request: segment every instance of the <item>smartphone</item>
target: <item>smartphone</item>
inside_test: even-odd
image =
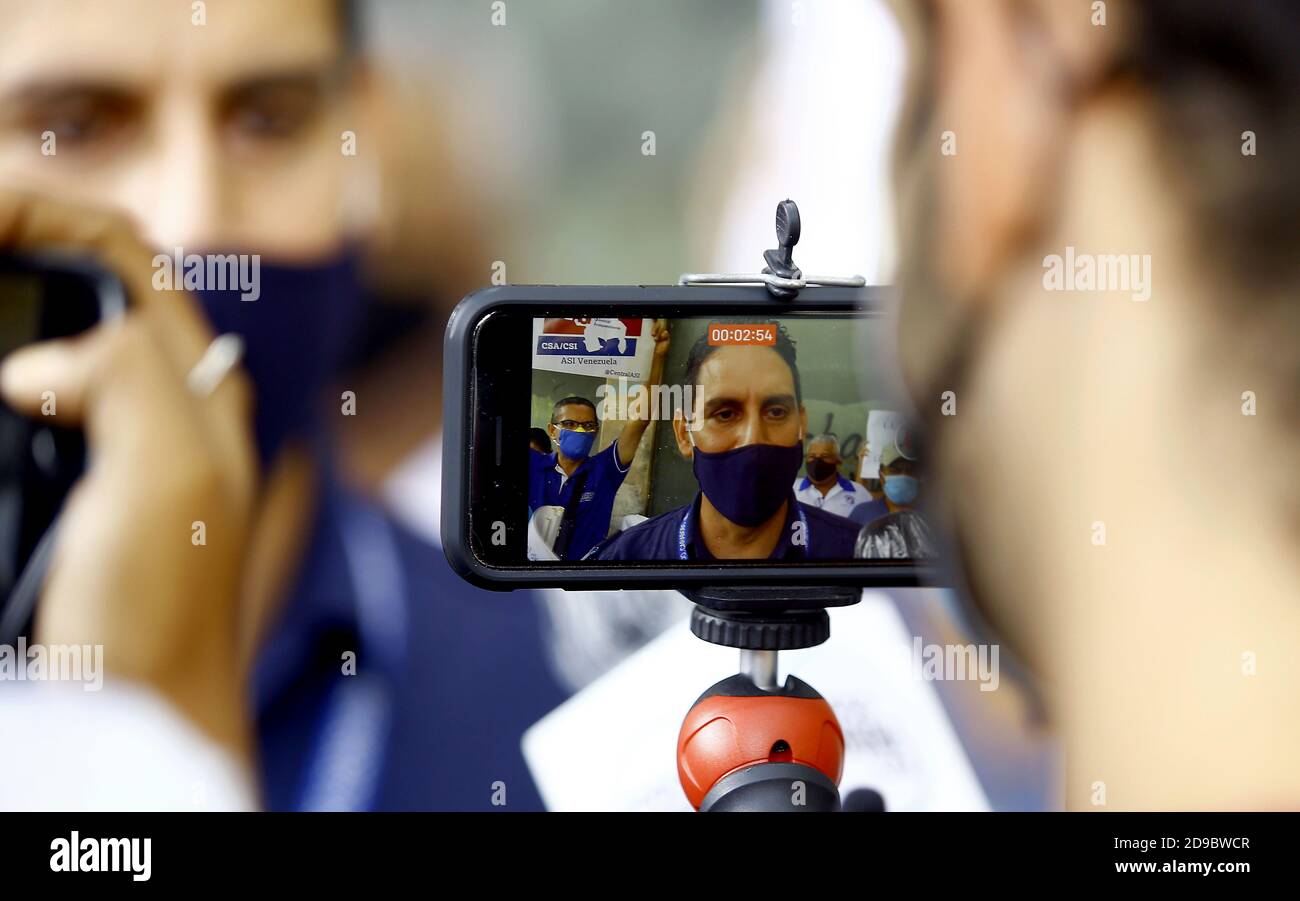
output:
[[[6,603],[37,546],[55,518],[71,488],[84,470],[86,451],[81,431],[57,426],[18,414],[0,402],[0,601]],[[30,343],[78,334],[104,320],[120,315],[126,308],[126,293],[117,278],[84,261],[59,255],[0,256],[0,357]]]
[[[934,582],[937,551],[924,516],[922,461],[890,457],[890,499],[874,498],[853,476],[871,412],[895,409],[877,349],[892,334],[883,315],[888,288],[810,288],[791,301],[774,299],[762,286],[502,286],[471,294],[453,312],[446,335],[442,531],[444,549],[455,570],[474,583],[503,590],[532,584],[572,587],[686,587],[708,585],[909,585]]]

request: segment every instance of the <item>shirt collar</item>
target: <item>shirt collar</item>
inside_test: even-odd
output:
[[[689,557],[694,560],[712,560],[716,559],[709,551],[700,537],[698,525],[703,494],[698,491],[685,518],[685,542]],[[792,544],[793,524],[802,514],[795,494],[791,492],[788,499],[786,518],[780,541],[768,559],[782,559],[792,556],[802,557],[806,555],[804,550],[797,548]]]
[[[857,489],[853,482],[842,475],[837,475],[837,484],[839,488],[846,492],[853,492]],[[806,476],[800,483],[797,490],[802,492],[812,487],[812,481]],[[831,496],[828,492],[827,497]]]
[[[566,480],[579,473],[583,468],[588,466],[592,457],[590,454],[581,460],[572,474],[566,474],[563,470],[558,461],[558,452],[552,452],[549,458],[549,462],[551,470],[559,474]]]

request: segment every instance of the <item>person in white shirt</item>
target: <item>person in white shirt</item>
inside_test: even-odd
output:
[[[870,501],[871,497],[863,487],[844,477],[840,471],[842,460],[839,449],[839,441],[835,435],[827,433],[814,437],[806,447],[806,477],[795,480],[794,489],[798,500],[839,516],[848,517],[856,505]]]

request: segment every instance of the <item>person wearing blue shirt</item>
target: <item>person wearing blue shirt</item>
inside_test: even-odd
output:
[[[917,499],[920,484],[918,476],[919,466],[908,442],[904,439],[890,444],[881,454],[880,473],[884,497],[857,506],[849,515],[850,519],[860,526],[865,526],[878,519],[895,512],[912,509]]]
[[[803,440],[807,425],[793,341],[783,327],[778,327],[773,345],[713,345],[702,335],[688,355],[684,382],[696,390],[701,419],[688,422],[684,411],[676,411],[673,424],[679,451],[692,465],[700,490],[691,503],[655,517],[609,539],[589,554],[590,559],[638,561],[732,559],[850,559],[858,529],[847,520],[796,500],[791,484],[803,460]]]
[[[650,519],[610,539],[592,554],[592,558],[604,561],[629,561],[668,560],[705,561],[719,559],[702,536],[699,525],[701,508],[705,502],[703,493],[698,493],[693,502]],[[775,560],[846,559],[853,557],[858,528],[846,519],[795,500],[792,495],[787,506],[775,546],[766,558]],[[809,539],[800,541],[800,532]]]
[[[529,514],[543,506],[560,506],[564,512],[552,549],[559,560],[580,560],[608,534],[616,494],[627,474],[648,424],[652,405],[642,405],[643,416],[629,421],[615,440],[597,454],[591,453],[599,428],[595,403],[583,397],[569,396],[556,401],[546,430],[556,449],[548,455],[530,447]],[[652,332],[655,342],[648,389],[659,384],[670,341],[666,323],[657,319]]]

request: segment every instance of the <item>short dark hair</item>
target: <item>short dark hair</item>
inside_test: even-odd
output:
[[[1202,252],[1227,264],[1232,275],[1253,285],[1276,284],[1293,285],[1296,274],[1295,236],[1300,230],[1300,181],[1294,166],[1300,151],[1300,54],[1300,5],[1264,0],[1145,0],[1130,9],[1133,27],[1126,30],[1113,67],[1113,77],[1131,77],[1153,94],[1163,133],[1174,138],[1162,148],[1168,165],[1165,170],[1189,196]],[[1243,162],[1243,128],[1259,133],[1259,156]],[[1245,290],[1231,301],[1234,316],[1252,294]],[[1292,304],[1294,295],[1288,291],[1283,303]]]
[[[529,444],[539,444],[545,447],[550,447],[552,442],[550,437],[545,430],[538,427],[532,427],[529,431]]]
[[[1279,422],[1300,422],[1300,397],[1292,389],[1300,375],[1300,356],[1294,336],[1298,318],[1295,292],[1300,276],[1294,238],[1300,231],[1300,179],[1294,162],[1300,157],[1300,3],[1269,0],[1146,0],[1131,5],[1132,28],[1126,29],[1113,75],[1130,77],[1152,93],[1160,131],[1169,138],[1160,145],[1162,172],[1186,197],[1194,253],[1214,265],[1229,290],[1216,292],[1219,315],[1227,318],[1234,336],[1230,344],[1242,356],[1261,361],[1282,386]],[[1259,156],[1244,156],[1245,130],[1258,135]]]
[[[590,408],[594,416],[598,419],[598,412],[595,404],[591,401],[583,397],[574,395],[562,398],[555,403],[552,411],[551,422],[554,424],[556,415],[561,407],[568,405],[582,405]]]
[[[791,371],[797,404],[802,404],[801,382],[797,364],[795,343],[784,326],[777,323],[775,343],[768,346],[778,354]],[[709,344],[708,328],[705,333],[698,338],[689,351],[683,382],[686,386],[698,384],[699,373],[705,361],[723,345]],[[772,320],[737,319],[716,321],[712,324],[733,325],[745,325],[770,324]]]

